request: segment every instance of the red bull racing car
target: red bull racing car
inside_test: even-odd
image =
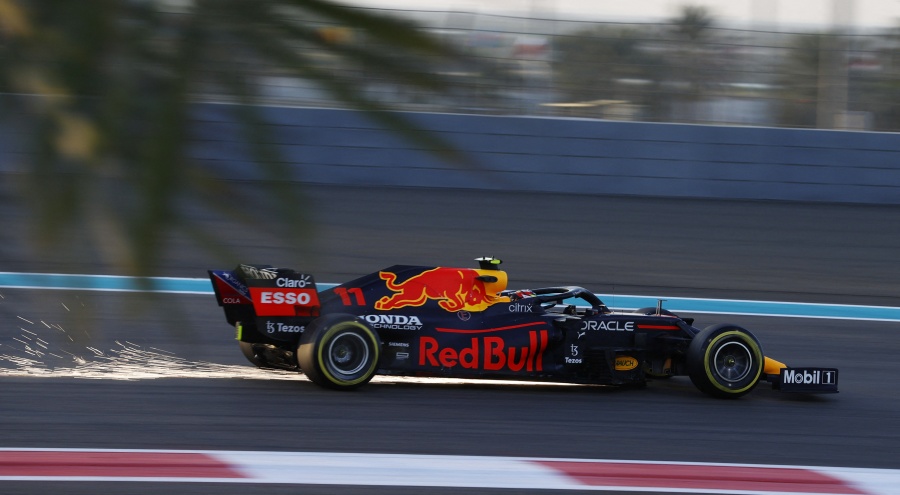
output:
[[[312,382],[333,389],[354,389],[368,382],[375,374],[503,379],[631,386],[643,386],[648,379],[685,375],[704,393],[721,398],[737,398],[750,392],[761,380],[782,391],[837,392],[838,370],[831,368],[791,368],[764,355],[756,336],[736,325],[720,324],[701,329],[693,326],[693,319],[680,317],[659,307],[628,311],[611,311],[596,295],[581,287],[567,286],[508,291],[506,273],[499,269],[499,259],[479,258],[479,269],[396,265],[321,291],[310,274],[270,266],[240,265],[234,270],[209,270],[216,297],[246,357],[256,366],[303,371]]]

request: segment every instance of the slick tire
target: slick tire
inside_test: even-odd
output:
[[[691,381],[700,391],[717,398],[738,398],[750,392],[757,384],[762,374],[764,363],[764,356],[759,341],[749,331],[737,326],[724,324],[708,327],[696,335],[690,343],[687,354],[687,368]]]
[[[357,388],[370,381],[377,369],[381,346],[379,337],[376,332],[354,316],[337,314],[325,316],[313,321],[302,334],[297,351],[297,358],[301,369],[312,382],[324,387],[339,390],[349,390]]]

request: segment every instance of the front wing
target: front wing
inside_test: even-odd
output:
[[[816,368],[812,367],[792,368],[785,367],[780,370],[779,374],[767,375],[767,380],[771,382],[774,389],[786,392],[817,393],[838,393],[838,370],[834,368]]]

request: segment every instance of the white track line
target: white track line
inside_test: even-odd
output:
[[[535,458],[509,457],[301,452],[264,452],[0,448],[0,480],[35,481],[114,481],[267,483],[314,485],[398,486],[615,491],[757,495],[900,495],[900,470],[795,466]]]

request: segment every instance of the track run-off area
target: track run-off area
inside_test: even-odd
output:
[[[865,469],[697,463],[681,463],[535,458],[300,452],[42,449],[2,449],[0,453],[0,481],[122,481],[145,482],[296,484],[309,485],[444,487],[477,489],[492,488],[519,490],[578,490],[685,493],[694,492],[772,495],[825,494],[857,495],[897,493],[896,488],[900,483],[900,471]]]

